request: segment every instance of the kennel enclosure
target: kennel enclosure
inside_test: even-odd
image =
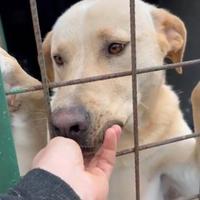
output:
[[[3,84],[2,76],[0,76],[0,125],[1,129],[0,138],[0,192],[4,192],[15,182],[19,179],[19,174],[16,157],[14,150],[10,123],[9,114],[6,102],[6,95],[10,95],[34,91],[39,90],[43,90],[46,106],[48,121],[49,128],[51,131],[51,113],[49,93],[49,89],[91,82],[105,80],[127,76],[131,76],[132,78],[133,111],[133,127],[134,139],[133,143],[134,148],[128,149],[118,152],[117,156],[122,156],[134,152],[135,158],[135,177],[136,193],[136,199],[140,200],[140,169],[139,165],[140,155],[140,151],[146,150],[152,148],[159,146],[165,145],[200,136],[200,134],[196,133],[167,140],[153,143],[145,145],[139,145],[138,132],[137,100],[137,75],[161,70],[173,69],[181,66],[185,68],[195,65],[200,64],[200,59],[193,60],[187,61],[181,63],[171,64],[160,66],[152,66],[148,68],[144,69],[137,70],[136,65],[137,65],[136,54],[135,29],[135,0],[130,0],[130,16],[131,38],[132,70],[118,73],[101,75],[101,76],[90,77],[82,79],[73,80],[57,83],[49,83],[47,78],[44,57],[42,50],[42,39],[40,31],[36,0],[30,0],[30,5],[33,24],[39,60],[39,62],[42,80],[42,85],[33,86],[28,88],[21,88],[15,89],[8,91],[4,91]],[[199,198],[198,194],[190,198],[191,199]]]

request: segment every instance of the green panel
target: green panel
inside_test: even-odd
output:
[[[19,178],[19,173],[16,156],[13,140],[12,135],[10,120],[7,103],[4,93],[4,88],[3,84],[2,75],[0,71],[0,193],[2,193],[6,192],[9,187],[13,186]]]
[[[5,38],[2,24],[1,17],[0,15],[0,46],[6,50],[7,48]]]

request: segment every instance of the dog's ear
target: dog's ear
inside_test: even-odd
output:
[[[158,38],[161,49],[165,56],[169,59],[174,63],[180,62],[182,61],[185,49],[187,37],[187,34],[186,29],[184,24],[179,18],[167,11],[163,9],[157,9],[157,8],[152,11],[152,14],[157,32],[158,34]],[[176,68],[177,72],[181,74],[182,70],[181,66],[178,68]]]
[[[52,62],[51,55],[51,43],[52,35],[52,31],[48,33],[47,34],[43,42],[43,46],[42,44],[43,50],[45,61],[47,73],[48,78],[50,82],[53,82],[54,80],[53,64]]]

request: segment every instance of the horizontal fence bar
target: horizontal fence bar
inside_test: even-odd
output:
[[[56,88],[73,85],[81,84],[99,81],[117,78],[123,77],[130,76],[132,75],[132,71],[124,71],[126,72],[122,72],[109,74],[95,76],[79,79],[72,80],[68,81],[49,83],[49,88],[51,89]],[[187,61],[179,63],[173,64],[162,65],[162,66],[151,67],[143,69],[139,69],[135,72],[138,74],[148,73],[151,72],[177,68],[181,66],[184,68],[198,64],[200,64],[200,59],[196,59],[196,60]],[[43,89],[43,86],[41,85],[36,85],[31,87],[25,88],[27,87],[18,88],[14,88],[9,91],[6,91],[6,95],[16,94],[30,92],[41,90]]]
[[[200,137],[200,134],[198,133],[193,133],[195,134],[191,134],[178,137],[169,139],[163,141],[142,145],[139,146],[139,151],[141,151],[157,147],[166,145],[171,144],[185,140],[195,138]],[[120,156],[126,155],[132,153],[136,152],[134,147],[129,149],[123,150],[117,153],[118,158]]]
[[[49,84],[49,88],[53,89],[54,88],[62,87],[67,86],[81,84],[92,82],[100,81],[110,79],[117,78],[121,77],[128,76],[132,75],[132,71],[126,71],[128,72],[124,72],[109,74],[96,76],[79,79],[72,80],[68,81],[65,81],[57,83],[58,82],[51,83]],[[35,86],[34,86],[26,88],[14,88],[6,93],[6,95],[16,94],[21,93],[31,92],[39,90],[40,90],[44,87],[41,85],[37,85]]]
[[[160,66],[156,66],[143,69],[139,69],[137,70],[137,74],[149,73],[150,72],[159,71],[164,70],[175,69],[179,67],[185,68],[195,65],[200,64],[200,59],[193,59],[195,60],[191,60],[177,63],[169,64],[165,64]]]

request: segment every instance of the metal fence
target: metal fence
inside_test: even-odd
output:
[[[118,73],[108,74],[67,81],[56,83],[49,83],[47,77],[44,56],[42,50],[42,40],[40,30],[37,8],[36,0],[30,0],[30,4],[33,24],[38,54],[41,75],[42,77],[42,85],[37,85],[27,88],[15,88],[5,92],[5,95],[17,94],[22,93],[30,92],[38,90],[43,90],[46,104],[45,104],[47,112],[49,129],[51,135],[51,111],[49,93],[49,89],[73,85],[77,84],[81,84],[98,81],[111,79],[128,76],[132,76],[132,86],[133,108],[133,121],[134,147],[130,149],[126,149],[122,151],[117,153],[117,156],[122,156],[134,152],[135,156],[135,175],[136,199],[140,200],[140,173],[139,169],[140,151],[141,151],[160,146],[170,144],[189,139],[193,138],[200,137],[200,134],[195,133],[190,135],[186,135],[178,137],[144,145],[139,145],[138,132],[137,89],[137,75],[140,74],[157,71],[177,68],[181,66],[185,68],[193,65],[200,64],[200,59],[192,60],[174,64],[170,64],[159,66],[153,66],[148,68],[142,69],[136,69],[137,62],[136,57],[136,46],[135,37],[136,33],[135,26],[135,0],[130,0],[130,12],[131,42],[131,46],[132,70]],[[0,133],[0,175],[0,179],[4,178],[4,185],[0,184],[0,191],[4,191],[18,179],[19,175],[17,166],[16,157],[14,151],[11,133],[9,124],[9,117],[6,103],[5,102],[5,97],[3,100],[0,94],[0,102],[4,102],[4,104],[0,103],[0,108],[3,113],[0,113],[0,126],[3,127],[4,133]],[[3,93],[2,81],[0,75],[0,93]],[[200,198],[200,194],[198,194],[188,199],[189,200]],[[4,159],[1,158],[2,155],[4,155]],[[1,120],[4,118],[4,121]]]

